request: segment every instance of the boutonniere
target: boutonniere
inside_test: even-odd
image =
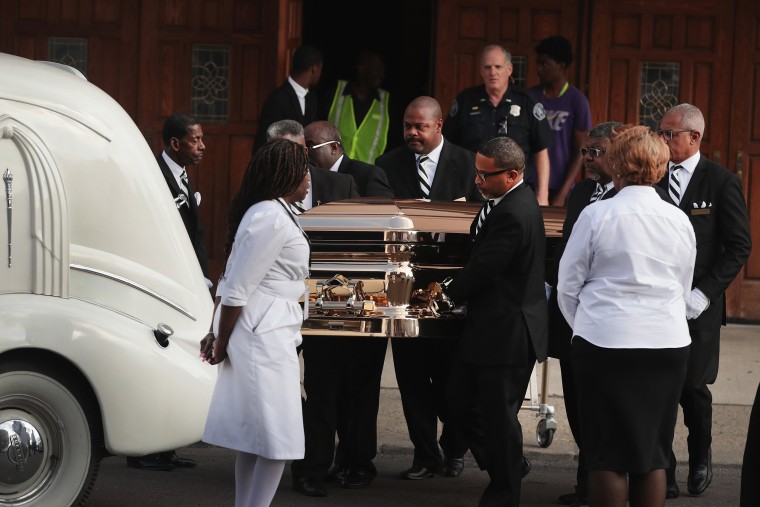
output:
[[[196,201],[196,205],[199,206],[201,202],[201,196],[200,192],[195,192],[194,197]]]

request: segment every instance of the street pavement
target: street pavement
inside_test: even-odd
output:
[[[309,498],[292,491],[289,467],[287,467],[272,507],[324,506],[347,507],[474,507],[488,482],[487,475],[479,470],[469,454],[463,474],[457,479],[441,478],[413,481],[397,479],[398,473],[411,466],[412,454],[389,353],[384,371],[378,420],[378,476],[369,488],[361,490],[346,490],[328,484],[329,495],[324,498]],[[714,479],[706,493],[698,497],[688,496],[685,485],[687,472],[686,433],[680,414],[673,446],[680,463],[677,476],[682,496],[666,503],[667,507],[709,507],[738,506],[742,459],[750,410],[760,378],[760,326],[732,324],[723,329],[719,378],[713,387],[714,409],[713,445]],[[197,459],[197,468],[167,472],[149,472],[126,468],[124,457],[113,457],[103,460],[99,477],[88,504],[95,507],[234,506],[234,452],[199,443],[177,451],[180,456]],[[531,473],[523,480],[522,505],[527,507],[557,505],[557,496],[572,491],[575,480],[577,450],[567,425],[557,362],[548,363],[547,404],[553,407],[558,427],[550,446],[542,448],[536,442],[536,427],[539,419],[537,410],[525,409],[519,414],[524,433],[524,450],[532,465]],[[541,388],[541,368],[536,371],[537,385]],[[538,401],[538,393],[529,393],[530,398]]]

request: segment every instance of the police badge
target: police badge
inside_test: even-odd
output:
[[[546,117],[546,113],[544,108],[542,104],[539,102],[534,105],[533,112],[533,114],[536,119],[540,121],[544,119]]]
[[[456,115],[458,111],[458,103],[456,99],[453,102],[453,103],[450,110],[449,115],[450,116],[452,117]]]
[[[511,105],[509,114],[513,116],[517,117],[520,115],[521,109],[519,105],[512,104],[514,105]]]

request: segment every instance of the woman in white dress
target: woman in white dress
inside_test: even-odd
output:
[[[305,280],[308,276],[309,250],[308,240],[291,211],[290,203],[303,200],[308,190],[309,179],[307,154],[302,146],[286,140],[275,140],[258,150],[249,164],[240,189],[231,204],[228,220],[227,261],[224,274],[217,290],[218,301],[213,324],[215,339],[204,356],[212,364],[219,364],[219,375],[212,398],[203,438],[204,442],[238,451],[235,469],[236,507],[256,507],[269,506],[278,486],[287,460],[304,458],[304,438],[301,408],[300,371],[296,348],[302,341],[300,330],[304,313],[298,302],[305,292]]]

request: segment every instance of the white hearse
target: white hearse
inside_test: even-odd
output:
[[[125,111],[111,98],[71,68],[0,54],[0,341],[0,505],[61,506],[82,505],[92,490],[101,458],[108,455],[141,455],[187,445],[200,440],[217,371],[199,360],[199,341],[209,329],[213,304],[192,247],[170,193],[146,141]]]

